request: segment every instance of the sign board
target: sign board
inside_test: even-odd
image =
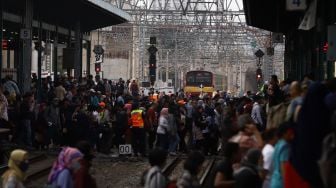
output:
[[[150,37],[150,44],[154,44],[155,46],[156,42],[156,37]]]
[[[123,145],[119,145],[119,154],[122,155],[132,154],[132,146],[129,144],[125,144]]]
[[[24,40],[31,39],[31,30],[29,29],[21,29],[20,34],[20,38]]]
[[[150,82],[141,82],[141,87],[145,87],[149,88],[150,86]]]
[[[154,54],[158,51],[156,47],[152,45],[148,48],[148,52],[151,54]]]
[[[264,52],[263,51],[259,49],[259,50],[256,51],[255,54],[256,57],[260,58],[264,56]]]
[[[283,37],[283,33],[272,33],[272,42],[275,43],[283,43],[284,41]]]
[[[102,55],[103,53],[104,55],[104,48],[103,50],[102,45],[95,45],[94,48],[93,52],[96,54]]]
[[[98,63],[102,63],[103,61],[103,55],[101,54],[96,54],[95,57],[95,62]]]
[[[336,25],[329,25],[328,28],[328,45],[327,56],[327,60],[331,61],[335,61],[336,59]]]
[[[307,5],[306,0],[286,0],[286,10],[289,11],[302,11],[306,9],[307,7]]]
[[[309,30],[316,26],[316,20],[317,4],[317,0],[313,0],[310,4],[309,8],[306,12],[302,21],[300,24],[298,29],[301,30]]]

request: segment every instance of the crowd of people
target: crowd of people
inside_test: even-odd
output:
[[[224,92],[218,92],[213,96],[186,96],[183,92],[168,94],[152,91],[148,95],[143,93],[135,80],[126,82],[121,79],[117,82],[99,79],[93,80],[92,76],[79,81],[68,78],[61,78],[54,82],[45,78],[41,93],[36,94],[33,87],[32,92],[21,95],[14,81],[9,77],[2,81],[2,88],[0,94],[0,109],[1,127],[11,129],[10,140],[29,150],[34,149],[46,150],[63,148],[48,178],[49,185],[63,188],[78,186],[77,173],[84,165],[87,173],[93,152],[110,154],[113,148],[117,148],[122,144],[131,144],[134,157],[148,157],[151,167],[144,173],[143,184],[145,188],[176,187],[201,187],[196,177],[206,156],[222,156],[222,160],[217,167],[213,183],[214,187],[257,187],[271,188],[292,187],[335,187],[335,156],[336,94],[336,79],[316,83],[310,74],[299,81],[286,80],[280,83],[274,74],[271,80],[256,93],[247,92],[244,97],[233,97]],[[168,155],[174,156],[180,153],[188,154],[183,174],[175,183],[164,176],[161,170]],[[22,179],[27,153],[20,150],[11,154],[9,162],[12,171],[4,174],[4,183]],[[85,143],[85,153],[77,143]],[[93,179],[90,185],[94,186]]]

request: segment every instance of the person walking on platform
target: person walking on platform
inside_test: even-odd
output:
[[[168,127],[168,108],[162,108],[161,113],[160,111],[159,123],[157,131],[157,140],[156,145],[162,149],[166,151],[168,151],[169,147]]]
[[[151,107],[148,110],[146,114],[148,122],[148,134],[149,138],[148,139],[149,149],[153,149],[154,144],[156,136],[156,132],[158,124],[158,120],[156,110],[157,112],[157,103],[152,103]]]
[[[69,147],[64,147],[58,156],[58,158],[54,163],[48,178],[48,186],[52,187],[63,188],[73,188],[74,186],[74,178],[76,173],[81,167],[80,161],[83,157],[83,155],[78,149]]]
[[[133,108],[133,110],[131,112],[131,120],[132,126],[131,124],[132,140],[132,146],[134,151],[134,155],[137,156],[139,152],[142,156],[145,156],[145,145],[146,138],[145,138],[144,119],[145,115],[144,111],[139,108],[139,104],[136,102],[134,102],[132,106]]]
[[[163,167],[166,161],[167,156],[167,152],[159,148],[155,148],[154,150],[149,153],[149,162],[151,166],[151,167],[146,173],[145,171],[143,179],[144,181],[144,188],[163,188],[167,187],[168,182],[166,177],[163,174],[161,170]]]
[[[3,180],[2,185],[3,188],[24,188],[23,182],[25,178],[25,173],[28,169],[28,154],[27,152],[23,150],[18,149],[13,151],[12,150],[8,164],[8,170],[3,174],[2,179]]]
[[[35,106],[34,95],[31,93],[26,93],[23,98],[23,102],[21,103],[20,110],[20,120],[21,120],[19,128],[19,143],[22,143],[29,147],[32,147],[32,130],[31,126],[32,122],[34,119],[34,113],[33,111]]]

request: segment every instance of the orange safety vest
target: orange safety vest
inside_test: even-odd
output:
[[[140,128],[144,128],[144,121],[142,116],[143,112],[142,110],[138,109],[137,110],[133,110],[131,113],[131,119],[133,128],[134,127]]]

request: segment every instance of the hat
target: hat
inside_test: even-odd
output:
[[[96,91],[94,89],[90,89],[89,91],[95,93]]]
[[[99,105],[101,107],[105,107],[107,105],[103,102],[100,102]]]

